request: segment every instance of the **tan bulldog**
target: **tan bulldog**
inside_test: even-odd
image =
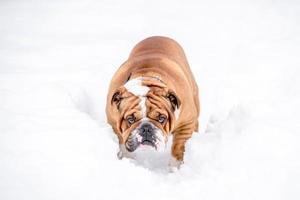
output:
[[[118,158],[127,157],[134,158],[134,151],[141,147],[150,147],[158,150],[164,150],[168,136],[172,134],[173,138],[171,151],[172,155],[169,165],[172,171],[179,168],[183,160],[186,141],[191,137],[193,132],[198,130],[199,102],[197,85],[189,66],[183,50],[179,44],[170,38],[155,36],[146,39],[137,44],[133,49],[127,61],[123,63],[114,75],[111,81],[108,93],[106,109],[107,120],[117,135],[119,140],[120,150],[118,154]]]

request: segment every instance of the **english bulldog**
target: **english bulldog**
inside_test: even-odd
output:
[[[158,151],[164,150],[169,135],[173,135],[172,139],[171,158],[169,165],[171,171],[177,170],[183,162],[186,141],[191,137],[193,133],[198,131],[198,118],[200,109],[197,84],[192,73],[183,50],[181,46],[175,41],[166,37],[155,36],[143,40],[136,45],[131,52],[128,59],[121,65],[112,78],[108,91],[106,109],[107,121],[112,127],[118,138],[120,149],[118,155],[120,159],[124,157],[134,158],[134,152],[140,148],[152,148]]]

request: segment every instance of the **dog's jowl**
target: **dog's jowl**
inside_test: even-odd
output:
[[[191,137],[193,132],[198,130],[198,118],[200,109],[199,105],[198,88],[195,80],[187,61],[183,50],[179,44],[170,38],[156,36],[145,39],[136,45],[131,52],[128,60],[124,62],[114,75],[111,81],[108,93],[107,100],[106,111],[108,123],[111,125],[119,140],[120,150],[118,154],[119,158],[126,157],[133,157],[134,153],[138,148],[147,147],[160,151],[164,150],[169,135],[173,135],[172,147],[171,151],[172,155],[169,165],[172,169],[178,168],[183,161],[186,141]]]

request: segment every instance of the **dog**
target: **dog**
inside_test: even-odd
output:
[[[166,37],[158,36],[153,36],[143,40],[136,45],[131,52],[128,59],[121,65],[112,78],[108,91],[106,109],[107,121],[112,127],[118,138],[120,150],[118,153],[119,158],[127,157],[132,158],[136,150],[142,147],[147,147],[152,148],[158,151],[164,150],[169,135],[173,135],[172,139],[171,158],[169,162],[169,166],[171,171],[177,170],[183,162],[186,142],[191,137],[193,133],[198,131],[198,118],[200,110],[198,90],[198,86],[192,73],[183,50],[181,46],[174,40]]]

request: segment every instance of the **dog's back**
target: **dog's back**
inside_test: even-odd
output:
[[[144,39],[135,46],[131,52],[129,57],[128,60],[132,60],[137,59],[143,57],[147,57],[147,55],[157,55],[157,57],[161,57],[169,59],[175,61],[182,69],[185,74],[185,76],[189,79],[190,85],[193,89],[195,105],[199,116],[200,104],[199,106],[198,91],[198,87],[192,72],[190,68],[183,49],[176,41],[170,38],[161,36],[155,36]],[[194,129],[196,130],[199,128],[197,127]]]
[[[160,56],[164,56],[169,58],[176,62],[180,65],[185,67],[188,65],[187,62],[184,52],[181,46],[174,40],[166,37],[158,36],[154,36],[145,39],[138,43],[133,49],[130,54],[129,59],[147,55],[148,54],[152,54],[150,55],[156,54],[160,54]]]

